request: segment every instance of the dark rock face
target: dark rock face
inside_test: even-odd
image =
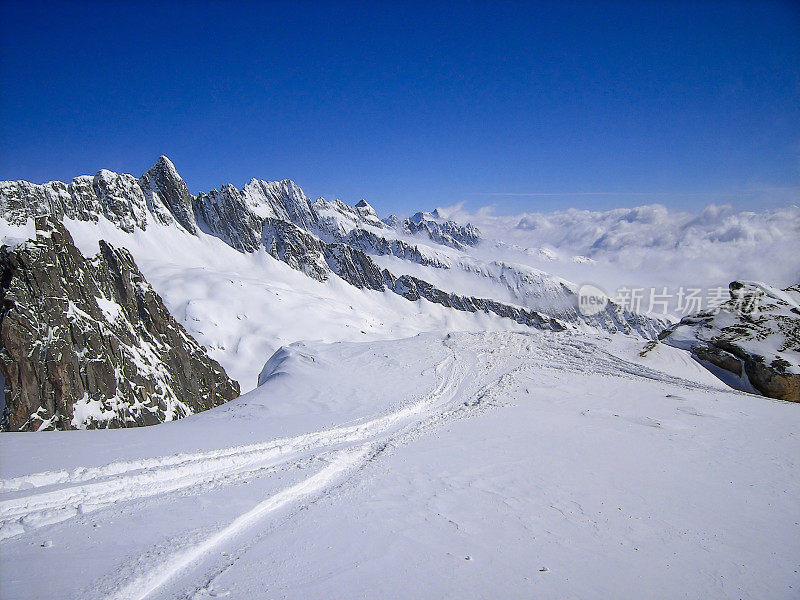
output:
[[[354,229],[341,240],[346,244],[370,254],[381,255],[389,255],[423,265],[441,268],[446,268],[445,264],[434,258],[423,255],[418,248],[398,239],[387,239],[365,229]]]
[[[139,185],[150,200],[150,204],[158,204],[154,200],[157,196],[161,203],[166,207],[177,222],[190,233],[196,233],[193,206],[193,198],[183,180],[179,175],[173,164],[167,157],[162,155],[154,165],[139,179]]]
[[[778,399],[800,402],[800,290],[800,286],[792,286],[783,290],[778,290],[760,283],[735,281],[730,284],[730,299],[713,311],[704,311],[684,318],[678,323],[664,330],[658,337],[665,343],[688,350],[703,364],[712,365],[733,375],[743,389],[748,389],[747,382],[763,395]]]
[[[269,218],[264,220],[262,235],[262,243],[265,249],[275,258],[319,281],[324,281],[329,277],[330,271],[324,256],[324,244],[317,238],[289,222],[275,219]]]
[[[131,427],[169,421],[216,406],[236,397],[240,389],[170,315],[160,299],[140,273],[129,253],[101,241],[99,255],[85,259],[62,224],[49,216],[36,218],[36,238],[13,249],[3,246],[0,256],[2,303],[0,310],[0,368],[5,386],[5,405],[2,428],[8,431],[58,429]]]
[[[566,329],[558,320],[528,309],[513,306],[487,299],[463,296],[445,292],[426,282],[411,276],[405,275],[391,282],[391,289],[412,302],[422,298],[449,308],[467,312],[483,311],[514,320],[518,323],[539,329],[562,331]]]
[[[380,291],[385,290],[383,274],[374,262],[363,252],[344,244],[327,244],[324,248],[325,259],[332,271],[349,283],[361,289],[370,289]]]
[[[22,225],[31,217],[42,214],[52,214],[60,220],[65,217],[78,220],[98,222],[101,215],[128,233],[136,228],[145,229],[147,225],[147,204],[142,190],[133,176],[101,170],[94,177],[86,176],[77,177],[69,184],[55,181],[39,185],[23,181],[0,182],[0,212],[11,224]]]
[[[228,185],[218,190],[213,190],[207,194],[200,193],[193,204],[198,226],[203,232],[218,237],[232,247],[241,252],[255,252],[260,246],[263,220],[249,209],[240,191],[232,185]]]

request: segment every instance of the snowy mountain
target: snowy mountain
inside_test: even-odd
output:
[[[695,357],[732,386],[747,391],[755,391],[774,398],[800,402],[800,285],[780,290],[761,282],[737,282],[730,283],[730,299],[715,310],[702,312],[686,317],[663,332],[659,337],[667,344],[690,351]]]
[[[192,195],[171,162],[163,157],[140,178],[103,171],[65,183],[0,182],[0,232],[3,238],[3,373],[32,364],[46,402],[62,396],[71,426],[162,423],[153,427],[0,436],[0,597],[31,599],[280,598],[545,597],[637,599],[643,597],[790,598],[796,596],[800,478],[793,462],[800,451],[798,406],[730,388],[695,359],[734,364],[756,386],[750,362],[795,378],[797,289],[751,284],[733,286],[730,307],[682,321],[656,342],[667,321],[610,303],[593,315],[578,311],[579,285],[550,271],[603,285],[610,255],[622,260],[628,245],[650,258],[642,229],[673,231],[647,210],[617,215],[624,223],[584,214],[560,232],[510,227],[444,210],[381,221],[369,204],[309,199],[292,181],[257,181]],[[678,252],[750,252],[754,249],[719,240]],[[29,429],[56,426],[54,409],[31,420],[32,405],[21,411]],[[795,224],[766,217],[785,251]],[[687,255],[677,254],[654,268],[694,268]],[[740,313],[736,300],[758,297],[758,310]],[[610,229],[628,237],[619,249],[612,237],[591,249]]]
[[[451,220],[442,219],[437,208],[430,212],[418,212],[401,223],[397,223],[396,217],[390,216],[385,223],[396,226],[400,226],[402,230],[410,234],[424,233],[432,241],[458,249],[464,249],[468,246],[476,246],[481,240],[481,235],[479,229],[468,223],[462,226]]]
[[[292,181],[271,182],[252,180],[240,190],[231,185],[192,197],[171,161],[163,156],[140,178],[103,171],[92,177],[77,177],[70,183],[53,182],[37,185],[22,181],[0,182],[0,208],[6,236],[23,238],[32,235],[32,216],[49,213],[65,222],[87,254],[98,240],[110,236],[130,251],[169,303],[170,292],[146,271],[153,256],[138,249],[142,244],[154,247],[165,243],[182,248],[172,254],[196,252],[186,234],[201,242],[205,248],[218,248],[212,237],[240,253],[258,255],[264,252],[320,283],[339,279],[358,289],[384,293],[382,302],[388,312],[397,313],[397,303],[385,294],[440,305],[452,311],[498,315],[523,325],[556,329],[621,331],[654,338],[666,322],[632,312],[611,302],[600,314],[585,316],[577,308],[577,285],[543,271],[513,262],[482,259],[471,251],[481,240],[477,228],[443,219],[438,212],[418,214],[394,227],[383,222],[365,200],[352,207],[337,200],[310,200]],[[214,351],[221,343],[197,328],[200,339]],[[198,299],[187,295],[175,302],[188,305]],[[196,260],[194,265],[208,270],[210,261]],[[182,260],[176,255],[165,259],[167,263]],[[224,355],[214,355],[228,368]],[[183,318],[182,323],[192,330],[192,324]],[[272,305],[270,295],[261,300]],[[370,328],[368,321],[360,329]]]

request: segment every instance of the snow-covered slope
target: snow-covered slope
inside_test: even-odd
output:
[[[32,214],[51,213],[62,219],[84,256],[97,254],[100,239],[128,251],[171,313],[248,392],[235,400],[176,422],[130,430],[54,432],[46,435],[0,435],[0,598],[156,599],[161,598],[599,598],[794,598],[800,585],[797,508],[800,413],[794,405],[730,389],[692,358],[690,351],[651,341],[662,323],[612,304],[590,317],[577,311],[577,283],[595,281],[608,255],[581,247],[577,253],[497,237],[495,228],[441,211],[382,223],[367,202],[311,201],[292,181],[247,183],[192,196],[170,161],[163,157],[141,178],[104,172],[65,184],[0,183],[3,242],[12,245],[33,235]],[[791,220],[773,225],[780,236],[792,231]],[[609,238],[607,253],[623,256]]]
[[[730,283],[730,299],[714,311],[702,312],[686,317],[662,333],[660,337],[670,345],[690,351],[724,380],[735,387],[749,391],[756,391],[775,398],[800,402],[800,286],[794,286],[781,290],[760,282],[737,282]]]
[[[0,595],[6,598],[341,598],[536,597],[557,598],[794,598],[799,583],[796,558],[800,552],[797,507],[800,477],[792,464],[799,451],[797,406],[729,390],[680,350],[659,344],[658,355],[638,356],[643,343],[631,337],[531,331],[526,333],[430,334],[397,341],[291,345],[278,351],[265,369],[260,387],[230,403],[174,423],[133,430],[2,436]]]

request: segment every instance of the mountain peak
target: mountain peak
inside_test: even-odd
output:
[[[174,180],[182,180],[174,164],[168,156],[162,154],[148,171],[148,173],[155,171],[159,171],[166,174]]]
[[[365,218],[372,218],[377,220],[377,214],[372,206],[363,199],[361,199],[355,206],[355,208],[360,215]]]
[[[195,218],[192,204],[193,198],[183,180],[171,160],[166,155],[161,155],[156,162],[140,179],[140,185],[145,193],[152,197],[157,195],[176,221],[190,233],[195,233]]]

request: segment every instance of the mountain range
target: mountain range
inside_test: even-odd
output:
[[[67,271],[81,270],[77,256],[127,251],[130,265],[165,308],[150,314],[140,306],[116,312],[112,319],[90,299],[92,317],[82,320],[40,319],[39,329],[52,331],[69,326],[72,340],[87,338],[88,331],[118,331],[117,314],[128,317],[123,332],[136,329],[137,313],[146,321],[169,322],[172,340],[187,340],[175,351],[196,357],[199,342],[206,364],[219,364],[233,379],[221,396],[210,386],[200,396],[226,399],[253,388],[266,358],[283,345],[301,339],[328,341],[395,338],[431,330],[537,330],[632,335],[645,341],[654,340],[670,323],[666,317],[633,312],[611,300],[598,311],[579,311],[577,284],[514,260],[494,258],[491,249],[507,250],[501,241],[485,240],[479,227],[447,218],[437,209],[402,219],[394,215],[381,219],[364,199],[352,206],[337,200],[311,199],[291,180],[271,182],[253,179],[240,189],[230,185],[193,195],[170,159],[163,155],[140,177],[103,170],[94,175],[36,185],[25,181],[0,181],[0,214],[3,218],[6,265],[19,264],[36,248],[24,240],[36,238],[52,256],[59,256],[48,230],[62,228],[57,237],[75,263],[58,271],[39,265],[38,279],[54,274],[50,285],[62,291],[73,289]],[[121,384],[136,367],[123,353],[103,356],[108,370],[120,374],[101,391],[85,396],[91,361],[83,343],[73,342],[82,363],[57,372],[79,373],[53,386],[41,375],[41,390],[22,403],[22,390],[37,387],[21,380],[22,356],[5,350],[6,426],[12,429],[126,426],[177,418],[215,404],[192,404],[199,391],[191,386],[162,384],[158,389],[179,390],[141,414],[156,415],[143,421],[132,413],[130,406],[142,406],[142,389]],[[26,290],[27,304],[14,299],[13,282],[31,279],[28,273],[6,266],[4,292],[7,307],[17,302],[17,312],[6,310],[2,323],[8,340],[22,336],[13,318],[24,309],[30,314],[50,314],[36,307],[36,290]],[[162,371],[171,379],[184,359],[154,357],[147,369],[138,368],[150,382],[163,381],[146,374]],[[108,291],[119,274],[103,269],[104,261],[91,258],[98,287]],[[76,407],[97,403],[85,419],[74,418]],[[33,231],[34,221],[45,215],[54,220],[41,231]],[[94,296],[127,307],[111,290]],[[48,372],[48,356],[45,352],[33,372]],[[136,344],[128,338],[120,347],[132,349]],[[576,256],[574,262],[593,262],[590,258]],[[41,334],[28,334],[30,346]],[[120,402],[120,389],[130,389]],[[543,247],[540,254],[553,258]],[[163,313],[176,316],[170,322]]]

